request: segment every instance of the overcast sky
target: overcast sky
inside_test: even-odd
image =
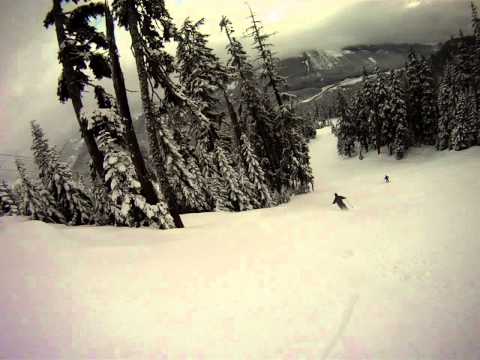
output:
[[[457,34],[459,27],[469,34],[469,1],[457,0],[249,0],[250,4],[269,31],[278,33],[273,41],[280,56],[299,54],[302,50],[316,48],[335,49],[360,43],[405,42],[436,42],[448,39],[452,33]],[[51,5],[51,0],[0,0],[0,152],[22,152],[30,145],[29,121],[37,119],[52,139],[58,143],[78,127],[70,104],[59,104],[56,97],[57,80],[60,70],[57,60],[57,45],[53,29],[45,30],[42,26],[43,17]],[[221,15],[226,15],[231,19],[239,35],[247,27],[248,9],[243,0],[167,0],[167,5],[178,26],[187,15],[194,19],[206,17],[206,23],[203,30],[211,35],[211,46],[220,54],[224,53],[225,39],[218,26]],[[127,79],[127,86],[132,90],[138,89],[128,34],[121,32],[117,35],[120,45],[121,60]],[[134,97],[132,103],[135,112],[140,111],[138,100]],[[246,46],[250,42],[244,39]]]

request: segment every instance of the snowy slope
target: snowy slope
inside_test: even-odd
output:
[[[480,191],[480,147],[458,153],[434,152],[429,149],[416,149],[402,162],[370,155],[364,160],[343,160],[336,157],[335,138],[324,128],[311,146],[317,186],[314,193],[297,197],[286,206],[237,214],[217,213],[185,216],[187,229],[167,231],[83,227],[69,228],[12,218],[0,220],[0,302],[1,316],[0,358],[51,359],[55,358],[236,359],[478,359],[480,355],[480,282],[478,266],[480,224],[478,220]],[[345,195],[354,207],[351,212],[341,212],[331,204],[333,191]],[[387,172],[393,182],[387,185],[381,181]]]
[[[355,78],[348,78],[338,83],[326,86],[322,88],[320,92],[302,101],[299,102],[303,104],[309,103],[318,99],[322,97],[325,93],[340,89],[341,88],[351,86],[359,83],[363,81],[363,77],[359,77]]]

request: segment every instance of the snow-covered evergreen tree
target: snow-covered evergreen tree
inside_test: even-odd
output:
[[[154,2],[147,0],[113,0],[112,8],[120,26],[124,27],[130,34],[132,41],[132,49],[134,57],[140,86],[140,90],[150,151],[162,192],[161,199],[166,198],[168,210],[173,218],[176,228],[184,227],[178,208],[178,202],[168,180],[168,176],[165,172],[167,167],[162,161],[162,146],[158,141],[171,142],[171,140],[161,138],[165,131],[160,131],[158,119],[159,108],[163,116],[177,109],[182,111],[188,99],[181,93],[180,85],[174,83],[170,77],[175,70],[174,58],[165,49],[165,44],[177,36],[176,28],[163,0],[158,0]],[[163,98],[157,90],[160,86],[163,91]],[[154,98],[161,104],[155,104]]]
[[[146,164],[144,155],[141,150],[133,124],[133,118],[130,107],[125,80],[119,56],[119,53],[116,41],[116,33],[114,19],[108,1],[105,1],[105,19],[106,39],[108,46],[108,52],[112,76],[112,83],[115,94],[116,105],[125,125],[125,131],[126,145],[131,155],[132,160],[137,176],[142,188],[141,192],[149,204],[156,204],[159,200]],[[95,86],[97,101],[99,104],[99,108],[111,108],[114,99],[110,100],[108,95],[104,96],[108,100],[105,104],[101,104],[100,97],[97,93],[100,86]],[[101,92],[106,93],[104,89],[100,88]]]
[[[195,209],[204,210],[208,208],[208,204],[204,201],[208,194],[201,194],[201,187],[192,185],[195,181],[188,172],[181,154],[186,143],[188,134],[182,134],[176,131],[177,139],[173,136],[175,132],[170,125],[191,117],[199,132],[195,137],[211,140],[211,120],[202,112],[207,110],[203,103],[196,98],[188,95],[183,84],[177,82],[172,79],[173,74],[177,69],[174,59],[164,48],[167,41],[181,38],[175,27],[163,0],[159,0],[154,3],[146,0],[130,1],[122,1],[116,0],[113,4],[113,8],[121,24],[129,30],[132,40],[142,96],[142,103],[147,121],[147,134],[149,139],[150,149],[160,184],[168,199],[168,203],[173,213],[177,213],[178,201],[195,202]],[[183,226],[180,219],[173,214],[177,227]],[[172,173],[176,189],[171,189]],[[202,151],[197,151],[197,158],[201,161]],[[173,163],[165,164],[165,159],[170,159]],[[184,162],[175,164],[176,160]],[[192,188],[181,188],[185,185]],[[191,197],[188,193],[196,195]]]
[[[251,135],[250,139],[256,154],[259,159],[267,177],[269,183],[274,184],[277,188],[281,187],[280,180],[276,175],[280,167],[280,158],[279,143],[277,140],[278,128],[282,129],[282,125],[274,121],[275,114],[268,98],[259,91],[260,87],[256,80],[252,64],[249,63],[247,55],[242,45],[234,36],[234,30],[229,19],[223,16],[220,25],[225,32],[229,43],[227,49],[230,56],[228,63],[235,71],[240,90],[240,118],[241,134]]]
[[[371,143],[369,131],[369,116],[370,110],[366,98],[368,95],[369,84],[367,80],[364,83],[364,87],[354,102],[354,108],[353,118],[355,122],[356,138],[358,140],[361,154],[362,149],[368,152],[370,143]]]
[[[387,146],[389,154],[392,155],[393,153],[393,144],[395,137],[396,123],[393,117],[394,117],[395,113],[393,109],[394,104],[398,101],[397,96],[398,95],[393,93],[394,79],[393,70],[390,76],[386,77],[386,82],[387,82],[385,86],[387,93],[385,101],[381,109],[383,116],[381,127],[381,138],[383,146]]]
[[[246,165],[246,169],[245,169],[247,177],[254,187],[255,193],[254,195],[256,200],[260,203],[261,207],[269,207],[273,206],[271,194],[266,181],[264,172],[259,162],[257,157],[252,148],[249,140],[246,135],[243,135],[241,139],[242,143],[242,156]]]
[[[166,123],[166,117],[159,113],[155,121],[158,134],[158,148],[162,161],[158,166],[164,166],[164,171],[171,188],[174,192],[177,200],[190,208],[198,211],[209,210],[210,207],[205,189],[202,186],[203,179],[199,179],[193,176],[185,159],[182,155],[178,146],[173,137],[173,135]]]
[[[231,209],[239,211],[249,210],[253,208],[251,200],[247,194],[246,190],[248,180],[233,168],[231,162],[226,154],[221,147],[216,147],[216,159],[222,176],[217,179],[222,183],[220,187],[220,196],[218,196],[218,200],[217,207],[222,210]]]
[[[459,38],[457,41],[457,48],[455,54],[455,65],[454,70],[455,82],[456,86],[465,90],[472,86],[478,85],[473,81],[474,79],[473,75],[474,73],[474,63],[476,60],[474,56],[474,52],[471,46],[467,42],[462,31],[460,30]]]
[[[409,56],[406,66],[407,90],[406,89],[407,109],[409,123],[415,143],[422,144],[434,145],[436,140],[438,115],[437,112],[437,102],[435,96],[435,91],[433,77],[430,63],[424,58],[419,59],[416,54],[412,51]]]
[[[92,202],[90,198],[74,180],[71,171],[66,164],[60,161],[57,151],[53,148],[49,147],[48,142],[41,128],[36,122],[32,121],[31,125],[33,141],[32,146],[32,151],[39,170],[39,176],[42,181],[44,187],[53,197],[56,203],[56,207],[63,215],[67,223],[71,225],[78,225],[89,224],[92,220]]]
[[[212,49],[207,46],[207,35],[201,33],[199,27],[205,23],[203,19],[195,23],[187,18],[179,32],[180,38],[177,50],[177,60],[179,72],[179,78],[185,89],[185,94],[198,103],[200,111],[204,114],[203,121],[199,121],[194,117],[190,117],[191,121],[190,132],[194,148],[194,157],[199,160],[194,164],[193,160],[189,160],[192,172],[205,190],[208,198],[217,203],[219,183],[215,180],[219,171],[218,164],[215,160],[216,147],[221,146],[226,149],[221,140],[221,128],[225,118],[225,114],[219,111],[220,107],[219,93],[226,93],[226,85],[231,75],[221,63],[218,57],[214,55]]]
[[[220,102],[216,93],[220,89],[224,87],[229,78],[229,75],[226,69],[220,62],[217,56],[214,55],[212,49],[207,46],[207,41],[208,35],[203,34],[199,31],[199,27],[204,24],[204,18],[195,23],[187,18],[179,32],[180,38],[177,49],[177,59],[179,74],[179,80],[183,84],[186,95],[197,101],[201,111],[205,116],[206,122],[197,121],[192,124],[194,129],[193,133],[197,142],[197,146],[200,146],[199,152],[212,152],[214,144],[219,137],[218,133],[219,127],[225,115],[219,110],[220,106]]]
[[[45,189],[43,188],[42,184],[32,180],[28,177],[27,172],[23,163],[17,159],[16,164],[20,182],[19,193],[19,213],[25,216],[29,216],[34,220],[38,220],[49,223],[65,223],[65,219],[63,215],[56,207],[55,201],[51,194]]]
[[[354,155],[355,145],[355,126],[351,111],[343,95],[340,92],[338,95],[338,103],[339,119],[336,127],[337,145],[337,150],[339,155],[351,157]]]
[[[401,82],[401,78],[402,74],[399,72],[393,72],[392,75],[389,100],[390,106],[390,113],[389,118],[385,121],[389,124],[388,133],[384,135],[388,145],[392,145],[390,149],[390,153],[392,156],[395,151],[397,155],[404,154],[408,147],[408,133],[404,134],[404,127],[408,130],[407,111],[404,91]],[[396,133],[400,130],[400,134]]]
[[[288,103],[285,99],[286,94],[281,92],[285,87],[286,81],[281,75],[278,67],[279,61],[275,56],[272,45],[269,41],[271,34],[266,34],[262,24],[250,7],[250,16],[251,24],[247,31],[248,35],[253,39],[254,48],[257,52],[261,70],[261,78],[272,91],[279,108],[274,107],[266,97],[263,105],[267,113],[277,113],[276,119],[266,117],[264,123],[272,135],[268,138],[263,134],[263,145],[268,155],[270,167],[274,169],[274,182],[279,192],[285,184],[277,180],[291,178],[288,182],[294,192],[307,192],[313,182],[313,178],[309,163],[307,140],[315,136],[315,128],[313,124],[309,124],[307,120],[294,111],[293,105]],[[261,126],[257,123],[256,131],[261,134],[265,126]],[[280,162],[281,166],[279,167],[277,153],[283,153]],[[295,175],[284,171],[289,168]],[[253,111],[258,114],[258,110]]]
[[[435,145],[438,122],[438,114],[436,105],[434,83],[431,67],[428,61],[422,57],[420,65],[420,74],[422,93],[421,101],[422,123],[422,131],[423,135],[422,144]]]
[[[443,76],[440,83],[437,102],[438,104],[439,117],[437,135],[437,150],[444,150],[450,147],[451,133],[453,127],[455,114],[455,100],[452,68],[452,64],[447,63],[444,69]]]
[[[455,117],[453,130],[451,136],[451,141],[453,149],[457,151],[463,150],[469,147],[469,140],[471,129],[469,128],[468,119],[466,99],[466,95],[464,92],[460,92],[457,100],[455,112]]]
[[[408,149],[410,138],[408,124],[406,117],[400,117],[396,127],[394,144],[393,145],[393,152],[398,160],[403,159]]]
[[[472,61],[473,81],[474,84],[478,84],[480,81],[480,20],[477,7],[472,1],[471,5],[472,15],[472,24],[473,32],[475,40],[475,44],[471,58]],[[477,103],[480,99],[480,94],[477,94]]]
[[[386,120],[390,115],[390,103],[388,102],[387,89],[387,76],[382,72],[378,66],[375,68],[375,78],[371,86],[372,94],[368,101],[370,112],[369,116],[370,128],[370,137],[371,141],[375,146],[376,150],[380,154],[382,146],[386,144],[386,142],[382,135],[383,135],[383,127]],[[388,124],[385,125],[388,129]]]
[[[258,53],[258,60],[260,61],[261,69],[261,77],[272,90],[279,107],[283,106],[283,100],[281,94],[282,89],[285,87],[286,82],[285,78],[281,76],[278,67],[279,59],[275,57],[275,55],[272,49],[273,45],[269,42],[269,38],[273,35],[264,33],[264,28],[261,21],[259,21],[251,8],[249,6],[251,25],[247,30],[248,34],[253,40],[254,48]]]
[[[470,88],[467,94],[467,115],[466,119],[467,125],[467,134],[466,134],[468,146],[470,147],[476,145],[477,145],[479,130],[479,118],[476,91],[472,88]]]
[[[9,216],[18,214],[18,207],[17,202],[12,190],[4,180],[0,180],[0,216]]]
[[[56,33],[59,51],[58,58],[62,68],[58,83],[57,95],[62,103],[71,100],[79,127],[87,149],[93,161],[93,165],[99,176],[103,178],[102,155],[98,148],[93,135],[87,130],[87,126],[81,116],[84,106],[82,100],[82,94],[87,86],[91,85],[90,73],[98,80],[111,76],[111,71],[108,59],[104,51],[109,47],[104,36],[97,27],[92,24],[92,19],[104,14],[104,6],[102,2],[59,0],[53,0],[51,9],[47,14],[43,24],[47,28],[54,25]],[[65,4],[68,9],[64,9]]]
[[[423,90],[422,80],[420,76],[420,69],[421,65],[415,53],[411,51],[408,56],[408,60],[406,66],[406,71],[407,87],[406,91],[407,107],[408,121],[415,143],[421,143],[423,138],[422,96]]]
[[[89,127],[96,135],[96,140],[104,156],[105,182],[109,190],[111,208],[103,212],[111,212],[115,225],[135,227],[136,226],[153,226],[165,229],[172,228],[174,224],[166,203],[161,200],[156,204],[148,204],[140,192],[141,186],[137,178],[129,153],[125,150],[123,121],[115,111],[115,109],[102,109],[94,112],[89,120]],[[159,199],[163,199],[158,186],[156,186]]]
[[[280,178],[282,182],[282,187],[277,192],[284,195],[288,188],[295,193],[304,193],[308,192],[313,188],[314,180],[313,173],[310,164],[310,157],[307,139],[303,136],[301,128],[302,119],[296,115],[291,104],[285,104],[280,108],[278,118],[282,119],[285,130],[285,136],[281,146],[282,152],[280,174]]]

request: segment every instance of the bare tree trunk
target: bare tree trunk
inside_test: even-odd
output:
[[[144,159],[140,149],[136,135],[133,127],[133,123],[128,100],[125,82],[119,59],[117,46],[116,45],[114,23],[107,0],[105,0],[105,7],[106,30],[109,47],[109,53],[111,61],[112,75],[113,84],[119,109],[125,123],[127,144],[132,155],[132,159],[141,187],[141,192],[149,204],[154,204],[158,203],[158,197],[152,183],[149,178]]]
[[[81,114],[83,106],[81,95],[81,91],[74,78],[74,69],[68,57],[63,55],[60,60],[63,67],[63,74],[67,87],[68,91],[80,129],[82,137],[84,140],[88,151],[92,160],[96,172],[103,182],[104,180],[103,155],[97,146],[94,135],[91,131],[88,130],[88,125],[86,119],[82,119]],[[53,0],[53,8],[55,16],[55,26],[58,44],[60,49],[62,48],[67,38],[65,32],[64,14],[63,14],[60,0]]]
[[[166,179],[166,175],[163,168],[159,163],[158,152],[160,148],[157,136],[157,127],[155,121],[155,117],[149,89],[148,76],[144,59],[144,50],[142,46],[142,39],[138,29],[138,20],[134,2],[132,0],[128,0],[128,24],[129,30],[132,40],[132,48],[135,59],[140,86],[142,104],[146,121],[147,133],[149,139],[150,149],[155,160],[160,183],[167,199],[169,210],[174,220],[176,228],[183,228],[184,226],[179,214],[177,204],[173,192]]]

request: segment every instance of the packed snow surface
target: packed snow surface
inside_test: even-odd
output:
[[[316,181],[315,192],[294,198],[289,204],[271,209],[239,213],[209,213],[184,216],[187,229],[166,231],[142,229],[80,227],[74,228],[45,224],[20,218],[1,218],[0,223],[0,358],[53,359],[57,358],[236,359],[480,359],[480,281],[478,261],[480,250],[480,147],[458,152],[435,152],[429,148],[413,149],[405,160],[397,161],[371,153],[362,161],[337,157],[334,137],[324,128],[310,146]],[[342,212],[332,204],[334,191],[346,197],[352,211]],[[384,174],[390,175],[391,184],[383,183]]]

